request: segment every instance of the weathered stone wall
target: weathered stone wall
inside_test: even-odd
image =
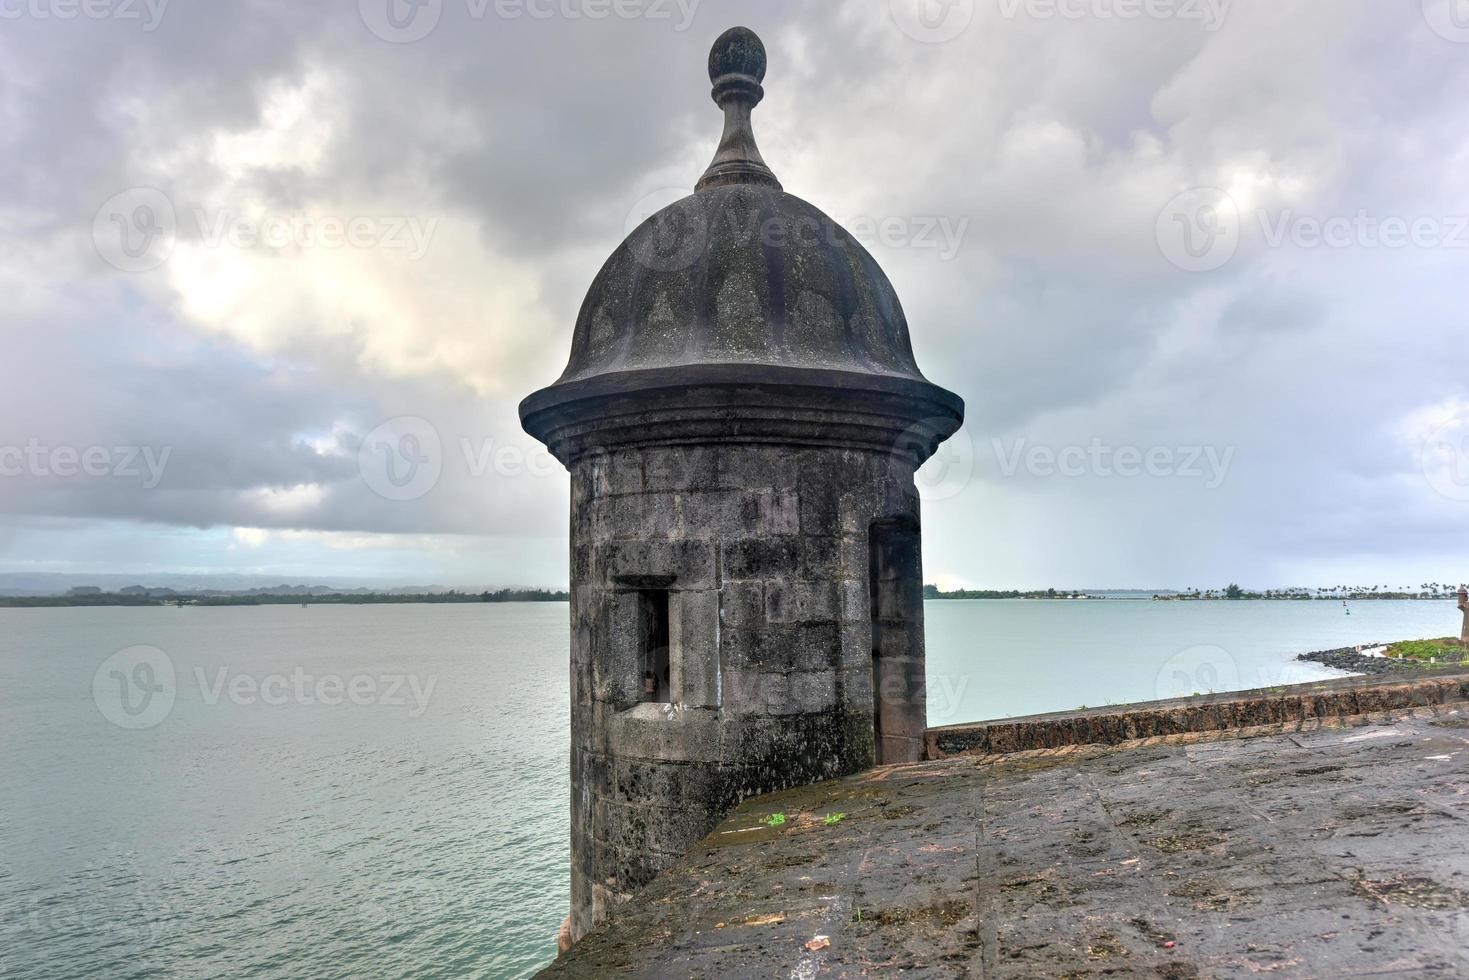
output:
[[[916,528],[919,516],[911,464],[897,456],[850,449],[722,444],[629,448],[583,456],[572,468],[572,931],[579,938],[617,902],[677,860],[743,798],[860,771],[874,762],[874,683],[869,533],[875,521],[897,520]],[[638,590],[669,591],[670,704],[643,702]],[[918,681],[912,690],[889,684],[884,696],[899,703],[904,729],[924,730],[921,618],[905,630]],[[915,559],[901,570],[916,577],[907,591],[921,590]]]
[[[1225,732],[1280,725],[1307,725],[1334,719],[1363,716],[1386,711],[1425,708],[1469,700],[1469,678],[1460,667],[1436,671],[1423,671],[1386,679],[1379,677],[1345,678],[1303,685],[1160,701],[1073,712],[1065,712],[930,729],[927,734],[928,758],[941,759],[956,755],[992,755],[1084,745],[1113,745],[1140,739],[1215,732]]]

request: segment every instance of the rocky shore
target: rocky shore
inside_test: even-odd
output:
[[[1406,658],[1398,659],[1385,656],[1371,656],[1360,651],[1368,649],[1381,649],[1387,645],[1366,645],[1360,648],[1352,647],[1299,655],[1296,660],[1316,663],[1357,674],[1372,675],[1381,675],[1410,672],[1428,669],[1439,669],[1449,665],[1445,663],[1434,663]]]

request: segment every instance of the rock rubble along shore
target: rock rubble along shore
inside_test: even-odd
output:
[[[1359,674],[1382,675],[1453,666],[1451,662],[1445,661],[1437,663],[1406,658],[1399,659],[1385,656],[1372,656],[1359,652],[1358,648],[1351,647],[1299,655],[1296,660],[1317,663],[1330,667]],[[1361,648],[1366,649],[1380,648],[1387,645],[1376,645]]]

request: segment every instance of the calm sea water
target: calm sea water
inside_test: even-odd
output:
[[[564,604],[516,605],[0,610],[0,977],[518,977],[548,961],[567,904],[567,613]],[[1332,603],[944,602],[927,604],[932,724],[1313,679],[1332,672],[1292,663],[1293,653],[1372,641],[1451,634],[1459,619],[1451,603],[1358,603],[1349,618]]]
[[[568,906],[568,610],[563,604],[513,605],[0,610],[0,922],[0,977],[511,977],[527,974],[554,954],[555,933]],[[177,697],[167,715],[152,728],[129,730],[108,720],[94,695],[94,675],[111,653],[139,643],[164,651],[175,670]],[[123,666],[124,689],[104,675],[99,701],[111,715],[132,723],[114,692],[126,692],[135,711],[143,702],[138,666],[162,667],[156,656]],[[150,722],[164,700],[156,695],[140,719]],[[264,685],[252,697],[248,678]]]
[[[1026,714],[1312,681],[1342,674],[1326,667],[1294,661],[1296,654],[1380,642],[1457,635],[1462,621],[1454,602],[1376,601],[1353,603],[1348,616],[1339,601],[1101,601],[945,600],[925,604],[929,672],[929,723],[934,726]]]

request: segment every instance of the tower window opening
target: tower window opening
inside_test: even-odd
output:
[[[639,592],[639,635],[642,655],[640,667],[642,698],[644,702],[671,703],[670,622],[669,592],[665,590],[644,590]]]

